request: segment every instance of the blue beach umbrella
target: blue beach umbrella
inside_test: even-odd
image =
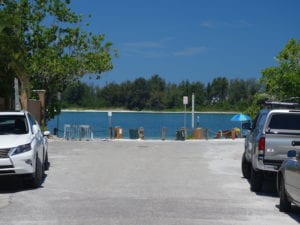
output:
[[[239,114],[234,115],[231,119],[231,121],[240,122],[247,121],[251,120],[251,117],[245,114],[241,113]]]
[[[242,130],[242,125],[244,121],[248,121],[251,120],[251,117],[245,114],[242,113],[234,115],[231,119],[231,121],[237,122],[241,122],[241,132],[240,134],[242,138],[243,128]]]

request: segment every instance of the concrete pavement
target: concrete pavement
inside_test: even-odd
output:
[[[46,179],[42,187],[34,190],[29,190],[10,187],[0,190],[0,225],[30,224],[39,225],[45,224],[54,225],[69,224],[73,225],[86,224],[99,224],[108,225],[112,224],[137,225],[147,224],[151,225],[202,224],[236,224],[247,225],[260,224],[284,225],[300,224],[300,208],[294,207],[292,213],[286,214],[279,212],[278,207],[279,200],[272,187],[259,194],[251,192],[247,180],[242,177],[240,169],[241,158],[244,142],[242,138],[234,140],[164,141],[113,140],[77,141],[49,140],[49,155],[51,166]]]

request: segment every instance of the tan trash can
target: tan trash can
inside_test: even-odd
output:
[[[201,128],[197,128],[193,130],[193,135],[194,139],[202,139],[203,137],[203,129]]]
[[[114,138],[117,139],[121,139],[123,135],[123,131],[121,127],[115,127],[114,130]]]

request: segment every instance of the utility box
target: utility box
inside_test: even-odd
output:
[[[185,128],[183,128],[181,129],[176,131],[176,140],[180,140],[184,141],[186,138],[186,132]]]
[[[139,138],[138,129],[130,129],[129,131],[129,135],[130,139],[138,139]]]

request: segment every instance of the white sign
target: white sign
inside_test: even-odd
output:
[[[108,117],[112,117],[112,112],[110,110],[108,113]]]
[[[183,96],[183,104],[186,105],[188,104],[188,96]]]

